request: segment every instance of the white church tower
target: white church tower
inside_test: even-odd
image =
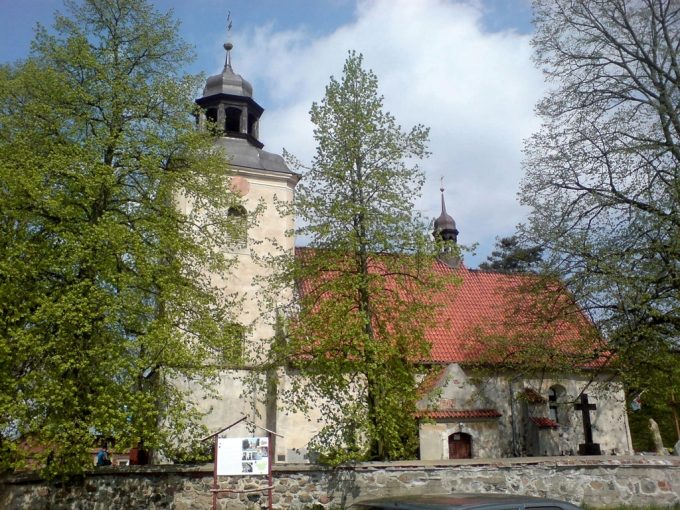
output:
[[[273,337],[274,331],[270,319],[263,319],[258,304],[258,295],[263,291],[257,284],[257,278],[267,270],[255,261],[258,255],[265,255],[281,248],[292,253],[294,249],[294,239],[285,233],[294,227],[292,217],[281,217],[275,205],[275,201],[291,202],[300,176],[289,169],[281,156],[263,150],[263,143],[258,140],[260,118],[264,110],[253,98],[253,89],[251,84],[233,71],[231,60],[232,43],[226,43],[224,47],[227,53],[224,67],[221,73],[208,78],[201,97],[195,101],[202,109],[199,120],[199,127],[204,129],[210,120],[216,128],[216,145],[224,150],[230,163],[232,189],[241,195],[243,207],[232,207],[226,213],[236,221],[246,220],[260,208],[255,224],[243,221],[251,226],[243,239],[232,248],[238,264],[227,279],[217,283],[230,293],[236,292],[244,298],[240,324],[250,327],[243,340],[251,348],[257,348]],[[276,408],[259,408],[257,414],[252,411],[253,398],[243,397],[243,377],[249,370],[245,363],[224,371],[217,389],[218,397],[199,401],[199,407],[208,413],[204,422],[211,432],[231,424],[244,415],[260,426],[275,426]],[[280,248],[275,248],[270,239],[277,239]]]

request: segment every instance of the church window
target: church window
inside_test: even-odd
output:
[[[557,409],[557,398],[556,393],[553,388],[549,388],[549,416],[552,421],[558,422]]]
[[[232,242],[233,247],[240,248],[244,248],[247,243],[247,214],[245,208],[241,206],[233,206],[228,208],[227,215],[229,222],[229,230],[228,235]]]
[[[225,132],[237,133],[240,132],[241,109],[233,107],[229,107],[225,109]]]
[[[242,325],[236,322],[225,325],[223,332],[223,342],[220,350],[224,362],[230,365],[234,365],[238,366],[243,364],[244,347],[246,336],[246,328]]]
[[[567,419],[565,401],[565,395],[566,391],[561,385],[554,385],[549,388],[548,393],[549,414],[549,418],[560,425],[566,425]]]

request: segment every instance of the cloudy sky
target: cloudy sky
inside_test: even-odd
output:
[[[532,33],[530,0],[152,0],[159,10],[173,9],[176,17],[181,20],[181,36],[195,47],[196,60],[187,71],[217,74],[223,66],[227,11],[232,11],[233,69],[253,84],[255,98],[265,109],[259,134],[266,150],[279,153],[284,147],[304,161],[310,161],[315,148],[308,113],[311,103],[321,99],[330,75],[340,76],[348,49],[363,53],[365,65],[377,74],[386,107],[405,129],[419,122],[431,127],[430,158],[421,164],[428,178],[417,206],[426,217],[437,217],[440,211],[439,186],[443,176],[447,209],[459,226],[461,244],[479,243],[476,256],[466,255],[467,266],[474,267],[490,253],[496,236],[510,235],[526,213],[518,204],[516,194],[521,176],[522,140],[539,127],[532,108],[544,91],[543,77],[531,62],[530,38]],[[35,23],[51,25],[53,11],[63,8],[61,0],[0,0],[0,62],[14,61],[27,56]]]

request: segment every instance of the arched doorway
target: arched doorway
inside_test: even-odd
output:
[[[448,438],[449,454],[449,459],[457,459],[472,458],[472,439],[470,435],[465,433],[460,432],[451,434]]]

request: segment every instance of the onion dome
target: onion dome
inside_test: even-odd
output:
[[[446,211],[444,196],[444,187],[440,188],[441,194],[441,214],[434,222],[434,233],[435,237],[441,237],[441,240],[457,242],[457,236],[459,232],[457,229],[455,221]]]
[[[237,171],[242,168],[267,172],[274,172],[292,175],[296,183],[299,176],[292,173],[281,156],[263,150],[264,144],[258,140],[260,119],[264,109],[253,99],[253,86],[242,77],[234,72],[232,67],[231,52],[234,46],[230,41],[222,45],[227,52],[223,72],[208,78],[201,97],[196,99],[196,103],[200,108],[197,121],[200,129],[211,129],[215,137],[215,145],[223,149],[228,156],[232,168]]]
[[[253,94],[253,86],[239,74],[234,73],[231,63],[231,51],[233,44],[229,42],[223,44],[226,52],[225,64],[222,73],[208,78],[203,92],[203,97],[211,96],[217,94],[227,94],[237,96],[252,98]]]
[[[209,77],[204,88],[202,96],[195,101],[203,110],[199,118],[199,126],[205,126],[208,121],[214,126],[215,131],[223,137],[238,138],[246,139],[249,144],[261,149],[264,145],[258,140],[259,126],[259,120],[264,110],[253,98],[253,88],[251,84],[232,70],[231,58],[232,42],[226,42],[223,47],[227,51],[224,68],[221,74]]]

